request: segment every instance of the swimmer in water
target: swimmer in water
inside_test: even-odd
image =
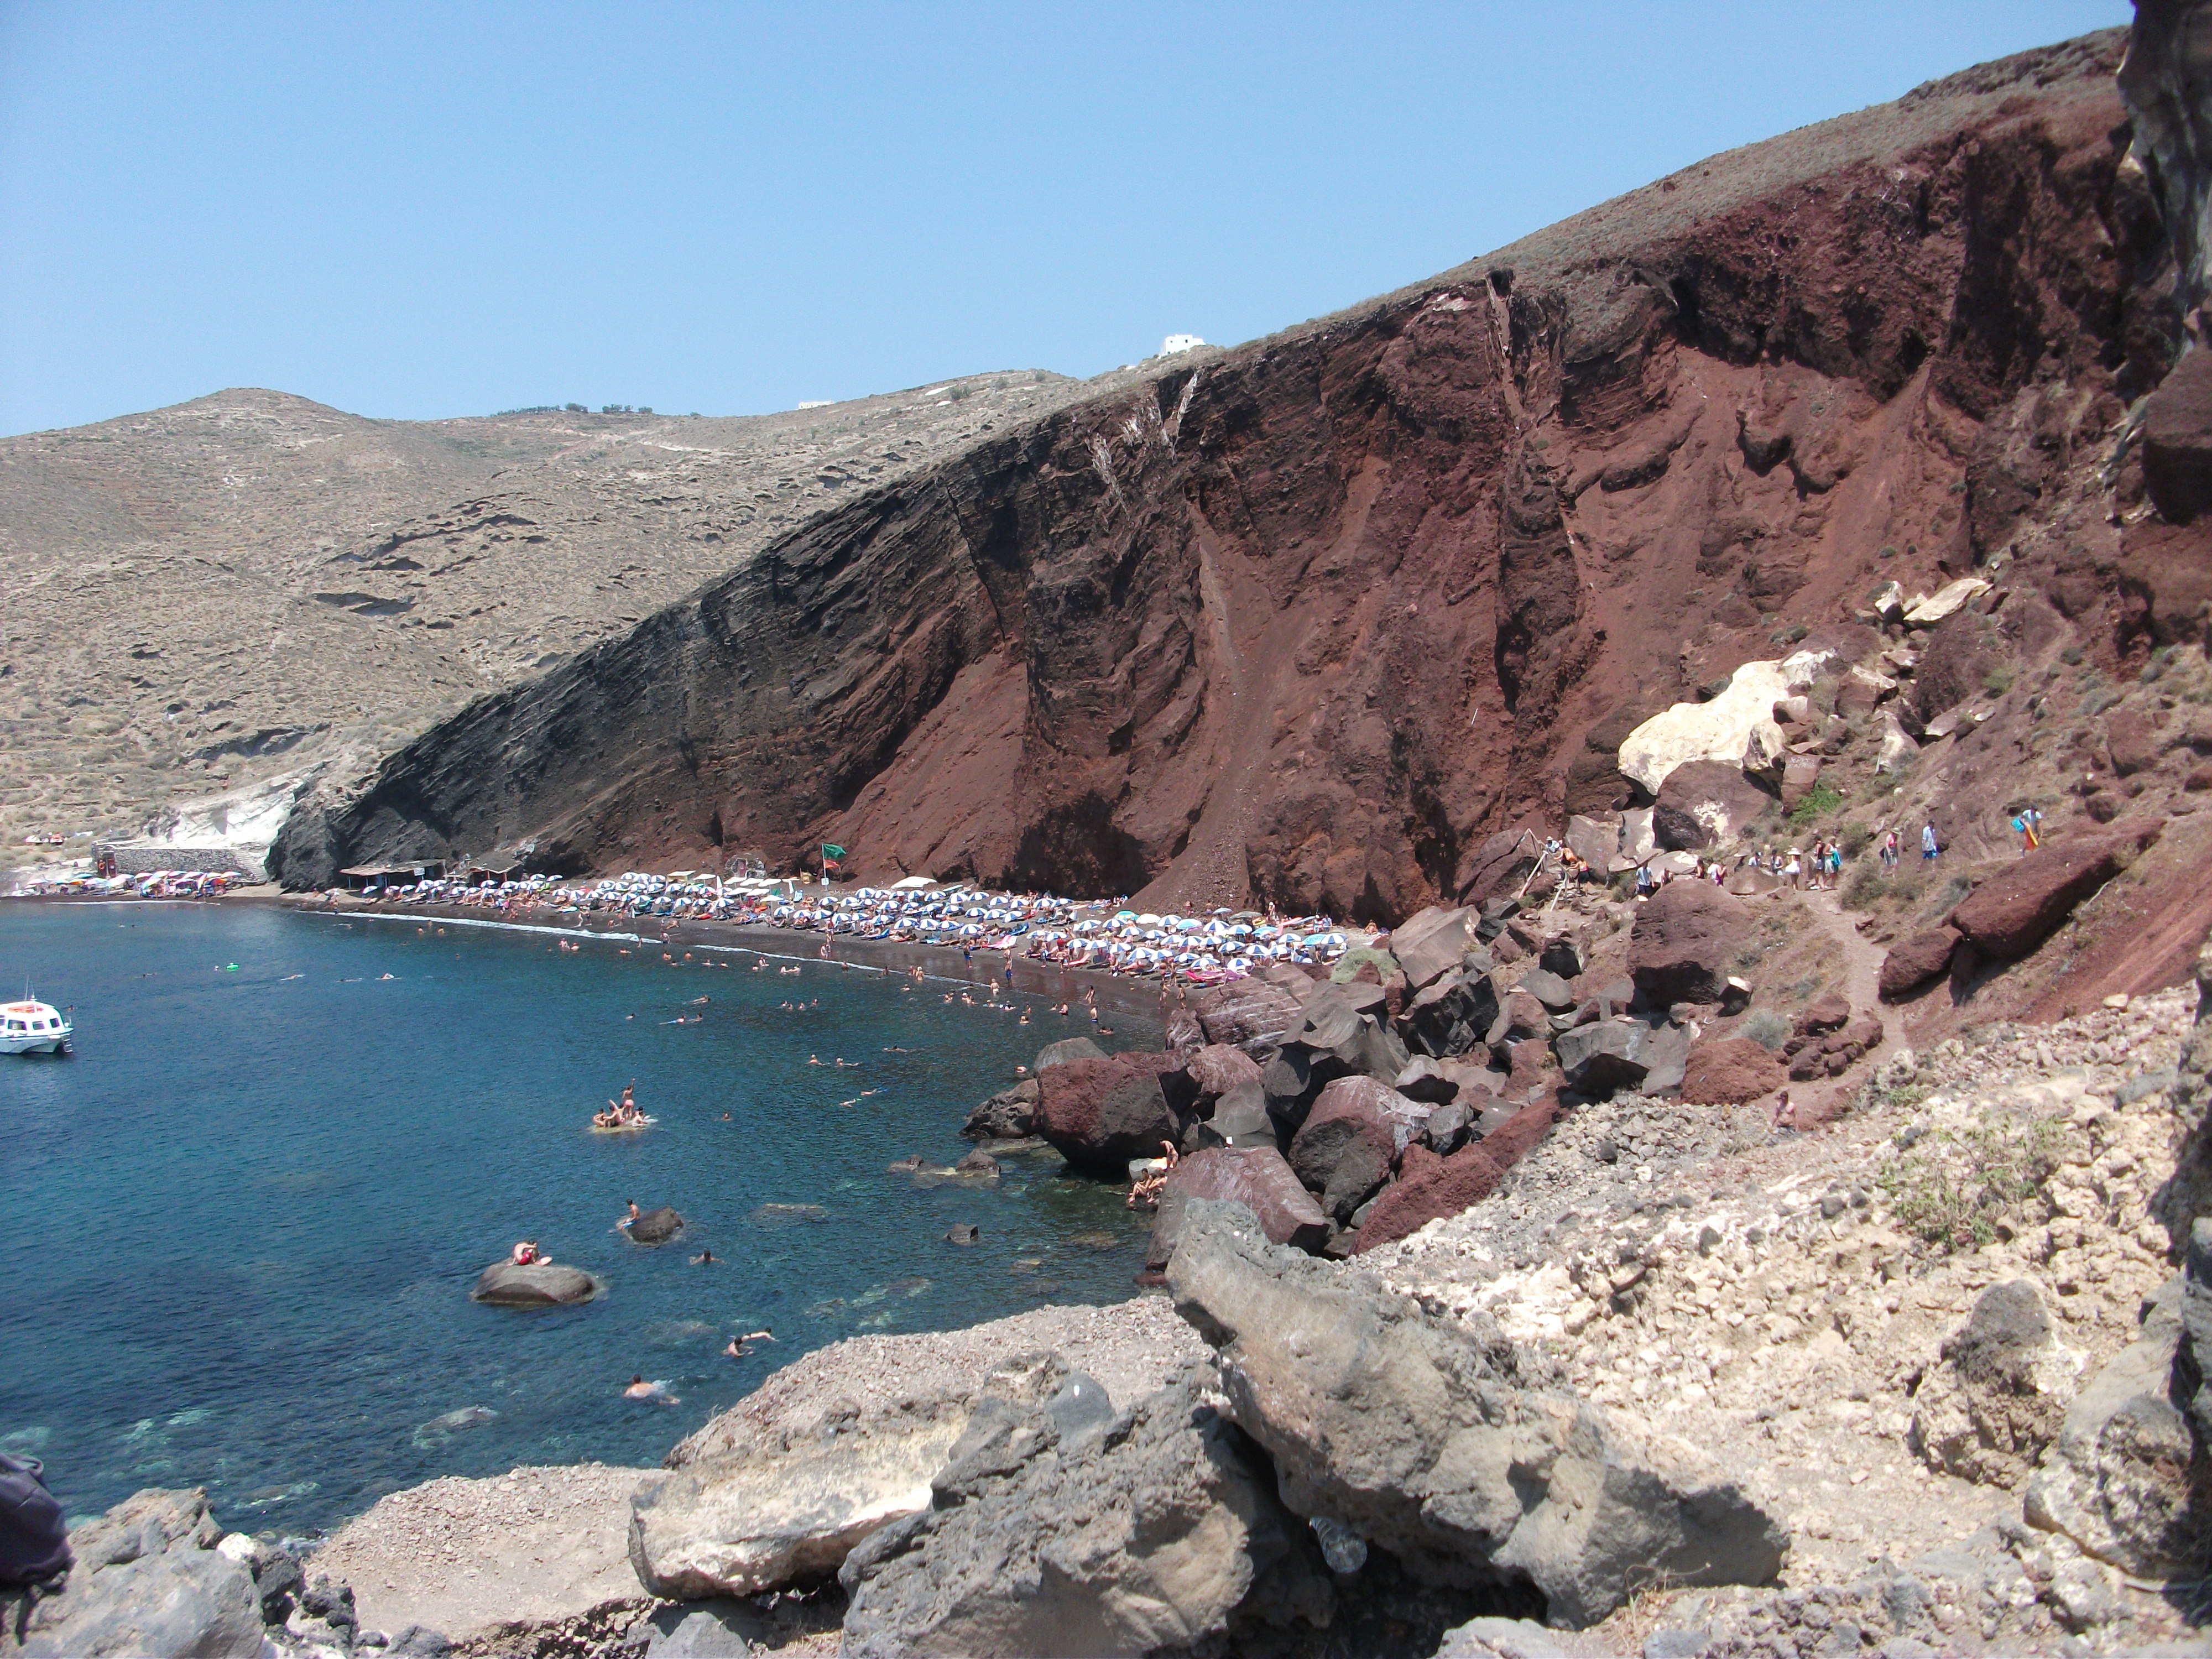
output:
[[[751,1352],[750,1345],[757,1341],[772,1341],[776,1340],[769,1331],[763,1330],[732,1338],[724,1352],[729,1358],[738,1358],[747,1357]]]
[[[701,1255],[690,1258],[690,1265],[702,1265],[714,1264],[715,1261],[710,1249],[703,1249]]]
[[[623,1391],[625,1398],[673,1406],[681,1404],[677,1397],[666,1393],[665,1384],[659,1381],[648,1382],[638,1373]]]
[[[811,1066],[818,1066],[822,1064],[817,1054],[810,1054],[808,1064]]]

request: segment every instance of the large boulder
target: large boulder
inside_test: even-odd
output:
[[[26,1607],[9,1607],[6,1628],[0,1631],[0,1650],[30,1659],[145,1659],[149,1656],[188,1656],[190,1659],[258,1659],[264,1650],[263,1609],[249,1566],[216,1547],[224,1535],[200,1491],[147,1489],[70,1533],[74,1561],[60,1595],[39,1596]]]
[[[1200,1097],[1216,1098],[1227,1095],[1243,1084],[1257,1084],[1262,1073],[1260,1066],[1241,1049],[1219,1043],[1204,1046],[1188,1058],[1184,1066]]]
[[[1916,1390],[1909,1443],[1917,1453],[1938,1469],[1973,1482],[2013,1487],[2023,1480],[2058,1433],[2078,1384],[2081,1356],[2058,1344],[2040,1295],[2032,1281],[2014,1279],[1992,1285],[1981,1294],[1967,1322],[1942,1345],[1939,1359]]]
[[[1433,1581],[1473,1587],[1519,1580],[1540,1590],[1553,1623],[1583,1626],[1603,1619],[1642,1586],[1771,1582],[1784,1563],[1787,1534],[1741,1488],[1691,1448],[1562,1393],[1532,1386],[1512,1346],[1480,1314],[1443,1322],[1358,1271],[1322,1264],[1268,1243],[1246,1212],[1222,1205],[1196,1209],[1167,1271],[1177,1310],[1217,1349],[1227,1415],[1273,1458],[1280,1498],[1296,1514],[1334,1522]]]
[[[1468,949],[1475,942],[1471,931],[1474,913],[1459,908],[1431,907],[1415,915],[1391,933],[1390,948],[1406,977],[1407,987],[1416,991],[1460,964]]]
[[[1917,932],[1893,946],[1886,956],[1878,974],[1878,995],[1886,1001],[1902,1000],[1948,973],[1960,935],[1947,925]]]
[[[1407,1174],[1378,1194],[1361,1224],[1353,1248],[1356,1255],[1412,1235],[1430,1222],[1461,1213],[1494,1192],[1506,1172],[1482,1144],[1465,1146],[1441,1158],[1414,1163],[1409,1153]]]
[[[1304,1021],[1302,1001],[1285,988],[1265,978],[1249,977],[1226,981],[1201,994],[1194,1006],[1207,1042],[1238,1047],[1256,1059],[1286,1039]]]
[[[1032,1069],[1039,1074],[1049,1067],[1075,1060],[1106,1058],[1106,1052],[1091,1037],[1078,1036],[1055,1041],[1040,1049]]]
[[[1410,1048],[1436,1059],[1462,1055],[1485,1040],[1498,1013],[1498,997],[1488,973],[1461,972],[1447,975],[1419,993],[1398,1024]]]
[[[965,1138],[981,1139],[1009,1139],[1024,1138],[1032,1133],[1035,1110],[1041,1087],[1033,1077],[990,1097],[970,1111],[959,1133]]]
[[[2189,352],[2145,401],[2142,427],[2143,484],[2162,518],[2173,524],[2186,524],[2212,507],[2212,358],[2201,349]]]
[[[2189,1419],[2171,1399],[2175,1357],[2182,1335],[2175,1282],[2154,1306],[2139,1338],[2113,1358],[2083,1388],[2066,1413],[2057,1439],[2028,1484],[2023,1513],[2031,1525],[2064,1534],[2086,1553],[2145,1577],[2193,1577],[2203,1564],[2204,1548],[2197,1458]]]
[[[2064,921],[2076,906],[2124,868],[2136,854],[2156,840],[2163,827],[2158,820],[2141,818],[2117,823],[2101,830],[2077,830],[2030,853],[1983,883],[1953,910],[1948,922],[1985,957],[2012,961],[2030,953]]]
[[[1534,868],[1541,846],[1524,831],[1502,830],[1494,833],[1462,859],[1459,897],[1465,902],[1477,905],[1516,890]]]
[[[507,1260],[484,1268],[471,1294],[473,1300],[492,1305],[520,1308],[538,1308],[590,1302],[599,1292],[601,1285],[593,1275],[573,1266],[538,1261],[524,1267]]]
[[[1184,1151],[1192,1152],[1209,1147],[1264,1146],[1273,1151],[1278,1142],[1267,1098],[1261,1083],[1256,1079],[1243,1083],[1215,1101],[1209,1116],[1191,1125],[1185,1136]]]
[[[1583,862],[1600,872],[1605,871],[1620,849],[1620,826],[1617,814],[1601,817],[1577,815],[1570,817],[1564,839],[1567,848]]]
[[[1516,986],[1516,992],[1532,996],[1549,1012],[1555,1013],[1575,1007],[1577,1000],[1573,989],[1559,975],[1540,966],[1526,973]]]
[[[1172,1253],[1192,1203],[1200,1200],[1239,1203],[1255,1215],[1265,1236],[1273,1242],[1316,1254],[1328,1240],[1329,1219],[1273,1145],[1206,1148],[1181,1160],[1169,1174],[1160,1194],[1147,1259],[1148,1270],[1163,1269]]]
[[[1179,1058],[1169,1054],[1126,1053],[1099,1059],[1074,1060],[1052,1067],[1039,1074],[1040,1094],[1032,1127],[1076,1168],[1120,1177],[1132,1159],[1158,1155],[1163,1142],[1179,1142],[1182,1123],[1164,1090],[1162,1075],[1182,1071]]]
[[[1629,974],[1647,1004],[1662,1010],[1677,1002],[1714,1003],[1721,1000],[1734,958],[1744,943],[1747,925],[1746,906],[1705,882],[1678,881],[1664,886],[1638,907],[1629,945]]]
[[[729,1430],[720,1449],[642,1482],[632,1499],[629,1549],[640,1582],[654,1595],[676,1599],[750,1595],[817,1581],[836,1571],[853,1547],[878,1527],[929,1505],[931,1481],[969,1422],[975,1400],[967,1390],[943,1390],[907,1398],[871,1411],[840,1405],[805,1427],[744,1424]]]
[[[1793,811],[1806,799],[1818,782],[1823,766],[1822,757],[1815,754],[1791,754],[1785,758],[1779,787],[1780,802],[1784,811]]]
[[[1395,1159],[1427,1116],[1427,1109],[1368,1076],[1342,1078],[1324,1086],[1289,1146],[1289,1165],[1304,1185],[1322,1194],[1322,1206],[1342,1222],[1388,1179]]]
[[[1582,1095],[1601,1097],[1624,1089],[1642,1089],[1651,1069],[1652,1028],[1642,1021],[1626,1018],[1600,1020],[1559,1033],[1553,1048],[1569,1085]]]
[[[1790,677],[1782,661],[1764,660],[1744,663],[1735,671],[1725,690],[1706,702],[1677,703],[1637,726],[1620,747],[1619,769],[1655,796],[1677,767],[1696,761],[1715,761],[1744,771],[1764,771],[1778,764],[1784,751],[1784,734],[1772,717],[1773,704],[1789,694]]]
[[[848,1659],[1034,1659],[1039,1656],[1137,1656],[1218,1645],[1261,1575],[1295,1549],[1298,1526],[1273,1496],[1270,1473],[1209,1404],[1210,1366],[1147,1399],[1123,1418],[1091,1409],[1078,1376],[1045,1401],[987,1398],[935,1484],[933,1506],[872,1538],[847,1561],[840,1578],[848,1595],[841,1652]]]
[[[657,1246],[673,1240],[684,1230],[684,1219],[672,1206],[662,1206],[641,1212],[629,1224],[627,1231],[632,1243],[647,1246]]]
[[[1752,823],[1775,804],[1773,796],[1763,790],[1738,767],[1724,761],[1695,760],[1670,769],[1657,793],[1654,808],[1654,832],[1661,848],[1688,851],[1728,847]]]
[[[1764,1047],[1747,1037],[1707,1039],[1692,1044],[1686,1059],[1680,1091],[1685,1101],[1707,1104],[1742,1103],[1759,1099],[1780,1087],[1784,1078],[1784,1065]]]

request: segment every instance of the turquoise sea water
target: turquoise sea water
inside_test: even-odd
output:
[[[952,1163],[964,1111],[1070,1024],[1030,999],[1031,1020],[941,1001],[948,987],[807,963],[799,976],[751,971],[750,951],[664,963],[660,946],[589,942],[570,953],[541,933],[306,915],[252,906],[9,904],[0,908],[0,977],[74,1010],[74,1058],[0,1057],[0,1447],[33,1453],[72,1514],[96,1511],[142,1486],[204,1485],[229,1525],[300,1531],[331,1525],[402,1485],[542,1462],[657,1462],[671,1444],[807,1348],[857,1333],[951,1328],[1050,1302],[1103,1302],[1132,1294],[1145,1232],[1112,1188],[1063,1176],[1055,1158],[1012,1160],[997,1188],[925,1187],[885,1166],[907,1153]],[[606,1280],[605,1297],[578,1309],[517,1314],[468,1301],[476,1275],[523,1237]],[[611,1230],[628,1199],[676,1206],[690,1224],[678,1243],[646,1250]],[[636,1137],[591,1133],[588,1115],[630,1079],[659,1125]],[[627,1401],[621,1388],[635,1374],[665,1380],[678,1406]],[[780,1340],[739,1361],[720,1352],[731,1334],[768,1327]],[[944,1242],[953,1222],[981,1224],[974,1248]],[[819,1206],[820,1218],[791,1218],[761,1206]],[[1119,1045],[1151,1040],[1123,1018]]]

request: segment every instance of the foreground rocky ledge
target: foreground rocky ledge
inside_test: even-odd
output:
[[[144,1492],[76,1534],[78,1562],[62,1595],[9,1604],[0,1653],[252,1655],[361,1652],[586,1656],[1106,1654],[1792,1655],[2198,1651],[2207,1530],[2204,1374],[2212,1368],[2211,950],[2198,983],[2036,1029],[1997,1025],[1923,1057],[1893,1054],[1824,1133],[1778,1133],[1758,1109],[1628,1097],[1575,1108],[1477,1205],[1341,1263],[1273,1243],[1245,1206],[1193,1196],[1164,1269],[1170,1293],[1098,1309],[1042,1309],[961,1332],[855,1339],[805,1356],[672,1449],[663,1469],[531,1469],[394,1493],[303,1562],[274,1541],[224,1534],[198,1493]]]

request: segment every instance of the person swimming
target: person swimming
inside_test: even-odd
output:
[[[735,1358],[748,1357],[752,1351],[750,1345],[757,1341],[773,1341],[776,1340],[769,1331],[764,1329],[733,1337],[724,1351],[726,1356]]]
[[[659,1381],[648,1382],[637,1373],[623,1392],[625,1398],[672,1406],[681,1404],[680,1400],[667,1392],[665,1382]]]
[[[710,1265],[715,1263],[715,1259],[710,1249],[702,1250],[703,1251],[699,1255],[690,1259],[690,1265]]]

